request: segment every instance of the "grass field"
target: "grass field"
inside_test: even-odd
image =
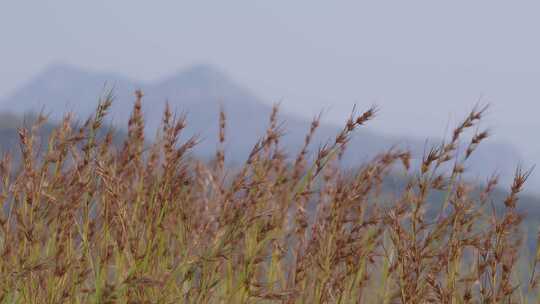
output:
[[[186,120],[165,108],[161,131],[154,137],[145,137],[143,116],[141,112],[142,92],[137,92],[125,142],[121,145],[113,145],[113,134],[104,132],[104,119],[112,101],[109,95],[100,101],[94,117],[78,128],[69,114],[48,138],[39,138],[38,131],[46,118],[39,117],[32,127],[19,129],[21,161],[13,162],[7,154],[0,163],[0,198],[4,207],[0,214],[0,297],[2,303],[537,303],[538,297],[536,264],[540,256],[524,249],[519,197],[530,171],[518,168],[506,196],[499,201],[491,195],[498,185],[496,175],[479,188],[462,177],[468,158],[488,135],[477,128],[485,109],[476,108],[457,126],[448,140],[427,150],[418,168],[411,166],[410,152],[394,149],[382,152],[371,161],[346,170],[338,164],[352,133],[367,124],[377,114],[374,108],[359,113],[353,112],[340,133],[323,146],[314,145],[311,140],[319,125],[319,118],[315,118],[306,133],[304,148],[296,155],[287,155],[279,142],[284,130],[279,128],[277,106],[269,119],[266,135],[257,142],[245,163],[237,169],[225,166],[226,112],[215,118],[221,129],[215,158],[211,163],[198,160],[189,152],[197,143],[197,138],[182,138]],[[405,182],[402,190],[390,193],[381,185],[391,176],[400,176]],[[457,153],[459,143],[467,145],[463,153]]]

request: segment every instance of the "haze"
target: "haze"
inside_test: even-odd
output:
[[[495,141],[511,143],[519,149],[527,163],[540,161],[540,144],[536,137],[540,122],[537,118],[539,109],[540,45],[537,35],[540,28],[540,1],[340,1],[152,1],[102,0],[89,2],[58,0],[54,1],[3,1],[0,5],[0,96],[5,96],[51,63],[63,62],[95,70],[117,72],[137,80],[151,81],[194,63],[209,63],[217,65],[270,103],[280,101],[284,109],[303,116],[311,116],[325,108],[327,120],[341,121],[355,103],[364,108],[376,102],[383,111],[372,127],[380,132],[418,136],[440,136],[479,101],[492,104],[489,119],[484,124],[495,133]]]

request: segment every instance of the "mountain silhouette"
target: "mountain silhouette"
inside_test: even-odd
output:
[[[110,122],[121,127],[126,125],[134,102],[134,90],[139,89],[144,91],[143,111],[147,129],[151,137],[159,126],[166,103],[177,113],[186,113],[188,127],[185,136],[198,135],[201,141],[194,151],[199,157],[208,158],[214,155],[218,137],[218,120],[220,108],[224,109],[227,116],[227,129],[226,154],[228,161],[239,162],[245,159],[258,138],[263,135],[268,126],[272,106],[238,83],[217,67],[204,64],[192,66],[175,74],[155,82],[140,82],[118,74],[91,71],[63,64],[54,64],[44,70],[10,95],[0,99],[0,111],[19,115],[28,112],[44,111],[53,120],[59,120],[65,112],[74,112],[82,121],[91,115],[95,109],[98,99],[109,89],[113,88],[115,99],[110,112]],[[426,141],[411,137],[409,138],[379,134],[368,127],[355,132],[343,161],[346,165],[357,165],[378,153],[393,147],[403,147],[411,150],[418,160],[423,152],[427,148]],[[470,170],[474,176],[484,177],[492,174],[495,170],[507,179],[511,177],[515,160],[520,159],[519,154],[512,147],[505,144],[487,142],[480,147],[471,161]],[[298,151],[310,126],[310,121],[289,113],[280,113],[279,120],[285,133],[281,143],[290,155]],[[322,122],[310,150],[315,151],[320,144],[333,139],[343,126]]]

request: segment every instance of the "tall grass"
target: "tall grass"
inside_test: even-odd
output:
[[[355,169],[343,170],[338,164],[352,133],[376,116],[375,108],[359,114],[353,112],[340,133],[326,144],[314,149],[312,139],[319,125],[318,116],[312,121],[301,150],[296,156],[288,157],[279,144],[283,131],[279,127],[276,107],[270,117],[266,134],[254,146],[245,163],[239,169],[225,166],[226,115],[222,112],[215,122],[221,127],[215,161],[204,163],[191,156],[190,151],[197,143],[197,138],[182,138],[187,121],[165,109],[161,128],[155,138],[145,138],[143,114],[141,110],[142,92],[138,92],[123,146],[112,145],[112,132],[102,137],[103,122],[112,101],[110,94],[99,103],[95,116],[76,128],[69,114],[48,138],[38,138],[38,129],[46,120],[41,116],[33,126],[19,131],[22,162],[14,164],[6,154],[0,162],[0,197],[3,207],[0,214],[0,301],[7,303],[523,303],[538,301],[536,262],[540,254],[529,260],[521,249],[520,215],[516,210],[519,194],[530,172],[518,168],[506,200],[495,202],[490,195],[497,185],[497,177],[490,178],[480,192],[463,178],[467,159],[489,134],[475,131],[485,109],[475,109],[456,127],[449,140],[428,150],[417,169],[412,167],[410,152],[393,149],[386,151]],[[406,177],[406,187],[392,193],[382,190],[383,180],[397,174]],[[467,147],[462,154],[457,148],[467,132],[473,132]],[[527,276],[519,271],[519,263],[529,263]],[[442,194],[443,199],[434,200],[432,193]],[[495,204],[505,204],[500,213]]]

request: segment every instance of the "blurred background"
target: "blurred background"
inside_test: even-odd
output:
[[[490,104],[487,118],[481,125],[494,133],[471,166],[472,177],[482,179],[496,171],[509,180],[516,165],[530,166],[540,161],[540,142],[536,139],[540,124],[540,42],[538,38],[540,5],[538,1],[359,1],[158,1],[97,0],[89,2],[60,0],[0,2],[0,109],[4,114],[4,123],[26,112],[44,110],[53,121],[69,110],[85,117],[90,114],[106,84],[114,86],[117,99],[111,119],[121,121],[126,119],[133,101],[133,90],[141,87],[145,92],[145,107],[149,129],[156,128],[165,101],[169,101],[176,109],[186,111],[194,133],[201,134],[205,140],[200,151],[208,156],[215,143],[219,105],[223,106],[229,115],[231,135],[227,150],[231,157],[240,159],[264,127],[272,104],[279,101],[291,145],[304,135],[311,118],[322,111],[325,127],[321,131],[321,139],[332,136],[356,103],[360,111],[376,103],[381,111],[377,119],[352,144],[349,161],[354,164],[387,147],[400,143],[421,155],[428,137],[435,142],[446,135],[477,104]],[[536,173],[527,187],[535,192],[540,179]]]

